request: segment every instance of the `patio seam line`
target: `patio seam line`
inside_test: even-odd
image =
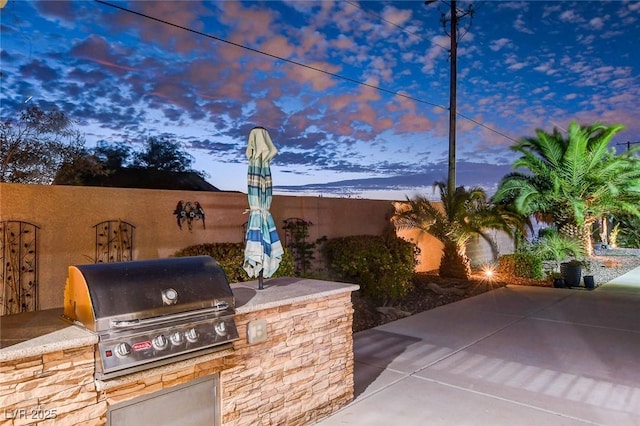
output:
[[[386,368],[381,370],[383,371],[387,370],[400,373],[404,376],[398,378],[376,390],[364,396],[364,392],[354,398],[351,402],[344,407],[337,411],[341,411],[354,404],[356,404],[369,398],[374,395],[375,395],[384,390],[406,379],[407,378],[412,376],[412,374],[401,372],[396,371],[398,370],[386,369]],[[360,363],[367,365],[372,366],[371,364]],[[374,366],[375,367],[379,368],[381,367]]]
[[[558,303],[559,303],[567,298],[572,296],[572,293],[565,296],[527,314],[508,314],[492,312],[492,313],[508,317],[509,316],[515,317],[516,319],[497,329],[450,353],[410,373],[412,375],[421,372],[446,359],[476,344],[481,342],[510,327],[520,322],[530,318],[537,313],[543,310],[553,306]],[[487,310],[479,310],[476,312],[482,312]]]
[[[479,391],[472,389],[463,387],[431,378],[413,375],[411,377],[445,386],[459,390],[479,395],[509,403],[533,409],[539,411],[565,418],[582,422],[586,424],[602,426],[605,426],[605,424],[593,422],[585,419],[554,411],[537,406],[528,404],[496,395]]]
[[[640,330],[636,330],[632,329],[615,327],[611,326],[606,326],[590,324],[565,320],[561,320],[546,318],[532,317],[531,319],[542,321],[552,322],[556,323],[567,324],[582,326],[592,328],[610,330],[621,331],[635,333],[640,333]]]

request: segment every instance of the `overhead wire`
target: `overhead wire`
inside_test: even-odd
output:
[[[192,33],[237,47],[272,58],[334,77],[340,79],[367,87],[389,94],[411,100],[415,102],[432,106],[448,111],[449,107],[422,99],[366,82],[339,74],[283,57],[232,41],[210,34],[174,23],[139,12],[130,9],[125,7],[102,0],[94,0],[95,2],[129,13]],[[458,113],[463,118],[471,121],[514,142],[516,140],[477,121]]]

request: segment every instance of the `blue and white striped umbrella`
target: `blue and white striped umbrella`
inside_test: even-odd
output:
[[[270,167],[270,161],[277,155],[277,150],[272,142],[267,130],[261,127],[256,127],[250,132],[246,154],[249,161],[248,176],[248,200],[250,208],[250,214],[247,229],[245,253],[243,267],[250,277],[259,277],[261,271],[264,278],[271,277],[278,268],[283,255],[283,248],[272,216],[269,210],[272,202],[272,181]]]

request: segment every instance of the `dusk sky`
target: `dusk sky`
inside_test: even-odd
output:
[[[447,178],[449,79],[449,40],[440,23],[441,12],[449,12],[448,1],[425,6],[424,1],[120,1],[108,2],[136,13],[131,13],[97,1],[8,1],[1,11],[1,114],[4,119],[30,104],[48,110],[53,104],[73,119],[91,148],[99,140],[137,145],[150,136],[164,136],[179,143],[197,159],[193,168],[207,172],[209,182],[222,190],[246,191],[247,160],[244,155],[249,132],[255,125],[267,128],[280,153],[271,163],[276,194],[403,200],[420,192],[431,196],[433,182]],[[515,155],[508,149],[518,138],[535,135],[535,129],[566,129],[570,121],[626,125],[611,146],[640,140],[640,1],[486,1],[457,3],[461,10],[473,5],[473,20],[462,19],[458,58],[458,116],[457,184],[481,186],[492,194],[501,177],[510,172]]]

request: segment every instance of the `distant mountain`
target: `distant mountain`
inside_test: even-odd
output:
[[[67,179],[58,175],[54,180],[53,185],[95,186],[108,187],[151,189],[180,190],[221,192],[221,190],[209,183],[195,172],[177,172],[139,168],[121,168],[106,176],[90,176],[74,177],[73,180]]]

